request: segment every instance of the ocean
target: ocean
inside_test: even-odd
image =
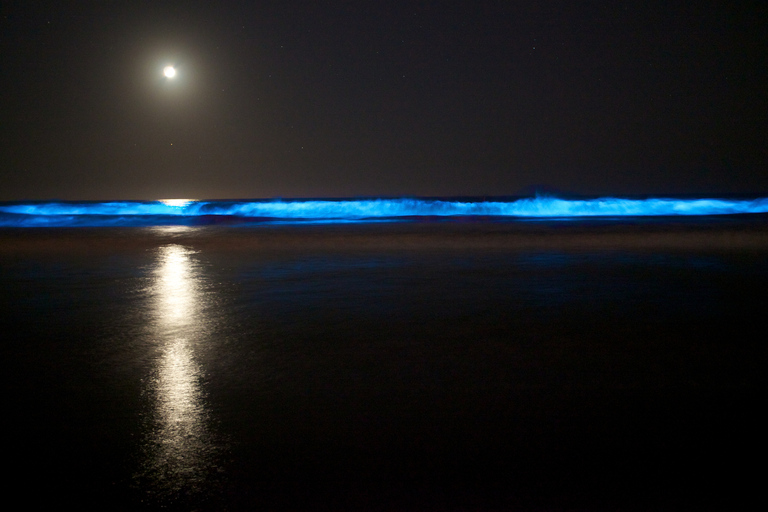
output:
[[[762,498],[761,462],[766,454],[765,427],[768,307],[768,202],[764,199],[615,199],[567,200],[532,198],[511,200],[199,201],[0,203],[0,372],[3,394],[6,489],[28,507],[129,510],[685,510],[738,508]]]

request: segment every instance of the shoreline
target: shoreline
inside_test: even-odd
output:
[[[768,250],[768,224],[759,220],[719,219],[710,222],[696,221],[611,222],[607,221],[575,222],[571,221],[513,222],[436,222],[292,225],[219,226],[102,227],[60,228],[0,228],[0,254],[39,252],[105,252],[150,249],[170,244],[177,244],[200,250],[290,252],[315,251],[416,251],[431,250],[568,251],[645,251],[649,250],[714,252],[753,251],[762,252]]]

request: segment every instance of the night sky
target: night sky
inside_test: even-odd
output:
[[[589,195],[764,194],[768,186],[768,3],[756,2],[369,1],[137,1],[51,2],[3,1],[0,19],[0,200],[43,199],[105,199],[515,195],[542,191]],[[179,75],[168,81],[161,70],[174,64]]]

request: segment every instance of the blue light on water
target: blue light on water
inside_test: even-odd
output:
[[[137,226],[194,224],[233,221],[249,223],[280,222],[302,223],[307,222],[357,222],[390,221],[424,218],[475,218],[480,217],[529,219],[558,218],[672,216],[716,215],[768,213],[768,197],[745,200],[708,198],[694,199],[650,198],[646,199],[604,198],[573,200],[550,197],[536,197],[511,200],[453,200],[408,198],[386,199],[218,201],[184,200],[92,202],[17,202],[0,204],[0,226],[10,227],[61,226]]]

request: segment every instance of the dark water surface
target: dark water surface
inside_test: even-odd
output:
[[[202,227],[0,230],[0,322],[6,488],[32,506],[120,510],[441,510],[680,509],[729,508],[761,495],[765,454],[768,282],[768,231],[763,222],[687,223],[443,224],[241,228]]]

